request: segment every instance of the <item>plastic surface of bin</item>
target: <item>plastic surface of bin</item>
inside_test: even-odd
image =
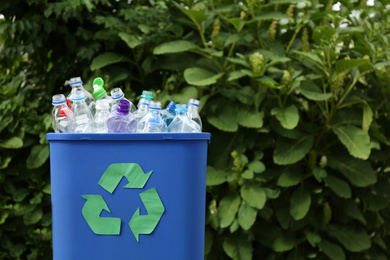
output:
[[[210,133],[112,134],[60,134],[50,133],[46,135],[50,145],[53,233],[53,260],[120,259],[158,260],[199,260],[204,258],[205,203],[206,185],[207,150],[210,137]],[[143,188],[123,188],[132,181],[122,177],[112,194],[98,183],[109,166],[117,163],[139,165],[145,173],[152,172]],[[104,230],[107,217],[120,219],[119,234],[104,235],[95,233],[82,212],[88,201],[86,195],[102,196],[110,211],[104,210],[104,206],[96,203],[94,211],[95,224],[100,224]],[[155,228],[152,220],[148,219],[149,202],[142,199],[141,194],[152,189],[156,190],[165,210]],[[144,226],[152,225],[150,234],[140,232],[138,242],[136,236],[139,224],[131,228],[129,224],[138,208]]]

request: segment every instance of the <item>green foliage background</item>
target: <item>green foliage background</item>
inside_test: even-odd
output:
[[[143,89],[153,90],[157,99],[165,105],[170,99],[183,104],[191,97],[200,99],[204,131],[213,133],[209,150],[207,180],[207,203],[205,259],[390,259],[390,182],[390,101],[390,1],[375,1],[375,6],[366,6],[366,1],[340,1],[340,11],[332,11],[333,1],[270,0],[211,0],[189,1],[135,0],[131,1],[79,0],[48,1],[40,0],[1,0],[0,6],[0,60],[0,225],[0,259],[51,259],[51,230],[49,160],[49,148],[44,134],[52,131],[50,118],[52,94],[69,94],[70,87],[63,84],[71,77],[82,76],[88,91],[95,76],[104,77],[107,89],[121,87],[128,98],[135,102]]]

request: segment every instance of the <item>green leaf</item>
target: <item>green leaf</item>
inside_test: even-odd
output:
[[[250,109],[243,107],[241,107],[236,114],[235,119],[235,121],[241,125],[242,126],[249,128],[261,128],[263,125],[264,112],[262,111],[258,112],[253,110],[254,109]]]
[[[157,55],[171,53],[175,53],[184,52],[189,50],[198,48],[198,46],[194,43],[190,41],[181,40],[177,40],[177,41],[166,42],[161,44],[154,48],[153,54]]]
[[[261,173],[265,171],[265,169],[266,169],[264,164],[260,161],[254,161],[248,164],[248,169],[249,169],[256,173]]]
[[[344,251],[342,248],[326,240],[322,240],[318,245],[322,252],[330,258],[330,259],[335,260],[345,260],[346,258]]]
[[[332,126],[333,131],[338,137],[341,142],[347,149],[350,154],[355,157],[361,159],[368,159],[371,151],[370,140],[368,133],[354,126]]]
[[[232,237],[227,237],[223,242],[223,248],[226,253],[231,259],[236,260],[252,260],[252,246],[250,242],[248,240],[247,236],[230,236]]]
[[[328,156],[328,165],[332,168],[340,172],[354,185],[358,187],[365,187],[370,185],[376,183],[376,174],[369,161],[365,161],[357,159],[345,155],[343,156],[334,157]]]
[[[307,237],[308,242],[310,243],[312,247],[316,247],[318,243],[320,243],[322,240],[320,235],[316,233],[309,232],[306,237]]]
[[[373,119],[373,112],[371,108],[368,104],[369,103],[365,102],[363,104],[363,114],[362,127],[363,131],[368,132]]]
[[[301,219],[305,217],[307,214],[310,208],[311,202],[311,198],[310,194],[306,189],[302,187],[299,187],[295,189],[295,190],[292,194],[290,200],[290,213],[291,215],[296,221]]]
[[[344,209],[348,216],[359,221],[363,224],[366,225],[367,223],[361,211],[355,201],[351,200],[346,200],[344,205]]]
[[[44,188],[42,190],[43,193],[48,194],[50,195],[51,193],[51,184],[49,183],[50,184],[46,184]]]
[[[220,226],[221,228],[225,228],[232,224],[233,221],[240,205],[241,200],[239,195],[237,193],[233,193],[226,196],[220,201],[218,208],[218,212],[220,219]]]
[[[351,189],[349,185],[344,181],[332,175],[328,174],[326,178],[325,179],[326,184],[328,185],[330,189],[334,191],[337,195],[343,198],[351,198]]]
[[[327,173],[325,169],[318,168],[314,168],[313,170],[313,174],[317,180],[319,182],[323,182],[321,181],[327,177]]]
[[[254,17],[253,20],[253,21],[264,20],[272,20],[272,21],[276,20],[280,20],[285,19],[287,18],[286,14],[279,12],[267,12],[263,13]]]
[[[185,14],[198,26],[207,19],[207,15],[201,10],[193,10],[187,9],[183,6],[180,5],[176,3],[174,4]]]
[[[236,71],[234,71],[230,73],[229,74],[227,81],[228,79],[228,81],[232,81],[238,79],[242,77],[247,76],[247,74],[240,70]]]
[[[325,45],[329,45],[327,44],[332,41],[336,33],[336,29],[333,28],[329,26],[317,26],[314,31],[312,37],[316,44],[321,46]]]
[[[38,208],[33,211],[28,213],[23,216],[23,220],[25,225],[29,225],[34,224],[41,220],[42,216],[43,216],[43,212],[41,208]]]
[[[14,244],[16,245],[12,245],[12,247],[10,249],[10,254],[13,259],[20,259],[20,257],[27,248],[24,244]]]
[[[229,173],[225,171],[221,171],[217,170],[210,166],[207,166],[207,172],[206,185],[209,186],[219,185],[225,182],[226,182],[226,180],[229,175]]]
[[[233,105],[229,106],[225,106],[226,99],[215,99],[217,100],[210,101],[207,110],[207,116],[206,118],[209,123],[218,129],[227,132],[236,132],[238,129],[238,125],[235,119],[236,107]]]
[[[238,212],[238,221],[240,225],[244,230],[248,230],[252,227],[256,220],[257,212],[257,210],[248,205],[242,202]]]
[[[241,197],[251,206],[258,209],[262,209],[263,208],[265,204],[267,199],[266,195],[265,190],[258,182],[253,182],[251,183],[247,183],[243,186],[241,188]]]
[[[338,240],[346,249],[352,252],[360,252],[364,250],[369,249],[371,245],[370,239],[367,233],[363,230],[357,229],[344,225],[330,225],[328,231],[329,235],[334,238]]]
[[[28,169],[32,169],[37,168],[44,164],[48,158],[49,156],[49,146],[47,145],[35,145],[31,150],[31,152],[29,156],[27,157],[26,164]]]
[[[366,59],[352,59],[346,60],[348,59],[344,59],[342,60],[338,60],[336,63],[336,72],[337,74],[346,73],[353,69],[354,68],[364,65],[366,65],[370,63],[370,61]]]
[[[7,168],[7,167],[11,161],[12,159],[12,157],[8,157],[2,158],[0,156],[0,169],[4,169]]]
[[[8,149],[18,149],[22,147],[23,145],[23,140],[21,138],[17,137],[12,137],[4,141],[1,141],[0,143],[0,147]]]
[[[293,52],[299,55],[303,58],[312,62],[323,71],[324,71],[327,76],[328,72],[326,71],[324,61],[316,54],[311,52],[295,51]]]
[[[288,251],[294,248],[296,241],[293,235],[289,233],[290,234],[284,234],[276,239],[273,244],[272,247],[276,252],[283,252]]]
[[[294,186],[300,183],[304,176],[300,170],[300,169],[295,168],[291,168],[281,174],[279,178],[278,177],[277,185],[281,187],[289,187]]]
[[[306,154],[310,151],[314,141],[314,137],[308,135],[296,140],[292,140],[281,138],[277,140],[276,145],[273,156],[273,159],[276,164],[283,165],[293,164],[299,161],[304,158]]]
[[[136,35],[131,35],[127,33],[123,32],[119,32],[118,35],[131,49],[133,49],[142,43],[142,39],[141,41]]]
[[[304,80],[306,81],[302,81],[301,84],[300,88],[301,92],[307,99],[317,101],[324,101],[332,97],[334,95],[331,93],[323,93],[319,87],[313,82],[309,80]]]
[[[299,112],[296,106],[295,105],[291,105],[282,109],[278,107],[277,107],[273,109],[272,108],[271,115],[276,115],[276,117],[279,121],[282,126],[287,129],[293,129],[298,125],[299,119]]]
[[[211,85],[216,83],[219,78],[223,76],[224,73],[222,73],[216,74],[208,70],[201,68],[197,67],[193,67],[191,68],[187,68],[184,72],[184,77],[188,84],[191,84],[197,86],[206,86]]]
[[[275,199],[279,197],[281,192],[280,189],[278,189],[274,190],[269,188],[265,188],[265,190],[267,198],[271,199]]]
[[[92,64],[91,62],[90,69],[93,71],[99,69],[112,64],[126,61],[126,58],[123,56],[122,55],[110,52],[106,52],[106,53],[101,54],[93,59]]]
[[[198,91],[196,87],[191,87],[191,86],[189,87],[185,87],[181,89],[179,93],[176,93],[171,96],[171,100],[175,100],[175,102],[183,104],[187,103],[190,98],[196,98],[198,95]]]
[[[240,18],[231,18],[226,20],[228,21],[228,22],[233,25],[238,32],[240,32],[244,26],[245,25],[245,21],[244,21]]]

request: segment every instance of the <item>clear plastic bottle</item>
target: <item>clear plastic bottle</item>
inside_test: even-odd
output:
[[[110,111],[109,103],[108,103],[106,99],[99,99],[97,100],[96,101],[96,112],[94,116],[94,132],[97,133],[108,133],[108,130],[107,121]]]
[[[107,94],[106,90],[103,87],[96,84],[92,86],[94,87],[93,95],[95,99],[95,101],[91,102],[89,106],[91,111],[92,115],[95,115],[96,111],[96,101],[102,99],[106,101],[109,106],[111,105],[111,99]]]
[[[175,115],[176,103],[175,103],[172,101],[170,101],[170,102],[165,109],[160,112],[163,119],[167,126],[169,126],[173,119],[174,119]]]
[[[138,122],[148,113],[149,109],[149,105],[150,101],[146,99],[142,98],[141,98],[138,104],[138,109],[134,112],[134,116]]]
[[[109,110],[113,111],[116,110],[118,104],[120,100],[127,100],[124,96],[124,95],[123,91],[119,88],[113,88],[115,89],[111,90],[111,109]],[[128,100],[130,103],[130,112],[134,114],[135,110],[136,112],[136,107],[132,102]]]
[[[92,94],[85,90],[83,86],[83,83],[80,77],[75,77],[73,78],[72,78],[68,81],[69,83],[72,88],[71,92],[68,96],[67,98],[70,102],[70,106],[68,107],[72,108],[73,106],[73,97],[77,89],[78,90],[82,90],[84,93],[86,105],[87,103],[88,107],[93,100],[93,98]]]
[[[52,114],[52,124],[55,132],[58,133],[69,133],[73,132],[73,121],[74,117],[73,113],[69,108],[67,104],[67,100],[63,94],[56,94],[58,95],[53,95],[52,100],[53,107]]]
[[[121,100],[118,104],[117,109],[116,111],[113,111],[109,114],[107,122],[108,130],[109,133],[135,133],[137,129],[137,121],[134,116],[130,111],[130,102],[127,100]]]
[[[198,124],[201,130],[202,130],[202,122],[198,111],[199,107],[199,100],[194,99],[190,99],[188,103],[187,102],[187,107],[188,113],[191,119]]]
[[[94,132],[93,122],[94,122],[92,114],[87,104],[86,103],[86,98],[83,91],[81,90],[76,90],[72,98],[73,102],[73,105],[72,110],[74,114],[75,120],[74,125],[75,123],[75,132],[78,133],[90,133]]]
[[[167,126],[162,117],[160,113],[161,109],[161,102],[155,101],[151,101],[149,107],[149,111],[138,123],[137,132],[140,133],[156,133],[167,132]]]
[[[172,121],[168,128],[168,132],[183,133],[192,133],[201,132],[200,126],[192,120],[187,112],[186,104],[177,104],[176,107],[176,115],[174,119]]]

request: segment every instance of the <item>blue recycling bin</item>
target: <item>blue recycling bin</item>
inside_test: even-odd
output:
[[[207,155],[210,133],[107,134],[62,134],[48,133],[47,138],[50,144],[53,244],[53,260],[92,260],[121,259],[152,260],[158,259],[167,260],[204,260],[204,236]]]

